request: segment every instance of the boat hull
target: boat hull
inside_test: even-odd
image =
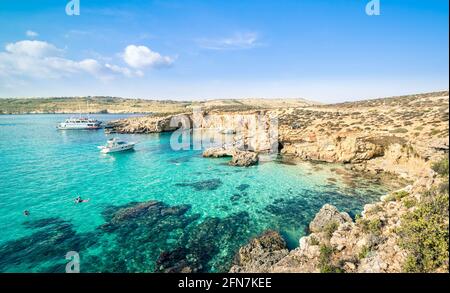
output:
[[[101,124],[103,124],[101,122],[94,120],[86,120],[88,119],[79,120],[71,119],[74,121],[68,121],[62,122],[57,125],[57,129],[60,130],[96,130],[102,128]]]
[[[60,130],[96,130],[101,129],[101,126],[58,126],[57,129]]]
[[[127,145],[113,148],[110,148],[106,147],[101,149],[101,152],[105,154],[112,153],[121,152],[130,150],[134,149],[135,144],[131,144]]]

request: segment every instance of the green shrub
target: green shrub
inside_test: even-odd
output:
[[[371,214],[374,214],[380,212],[382,209],[382,207],[378,205],[374,205],[368,212]]]
[[[367,257],[370,252],[370,250],[367,246],[363,246],[360,252],[359,251],[358,257],[359,259],[363,259]]]
[[[388,132],[392,133],[407,133],[408,131],[407,129],[403,128],[396,128],[398,129],[394,129]]]
[[[340,273],[344,272],[338,267],[333,265],[331,260],[332,254],[333,256],[334,251],[332,247],[326,245],[322,245],[320,248],[319,263],[320,272],[323,273]]]
[[[440,131],[439,129],[432,129],[430,133],[432,134],[430,135],[435,135],[441,132]]]
[[[325,264],[327,265],[322,266],[320,272],[323,273],[343,273],[343,270],[340,268],[329,264]]]
[[[386,197],[385,201],[398,201],[405,197],[409,195],[410,194],[406,191],[402,191],[404,190],[400,191],[394,192],[390,194]]]
[[[312,246],[319,245],[320,243],[319,241],[316,237],[312,236],[310,238],[310,245],[314,245]]]
[[[437,189],[438,193],[447,193],[448,195],[449,189],[449,183],[448,178],[439,184]]]
[[[324,231],[329,239],[330,238],[331,238],[333,234],[337,229],[339,226],[340,225],[336,222],[331,222],[326,226],[324,227]]]
[[[432,166],[432,169],[437,173],[442,176],[444,176],[448,177],[449,175],[449,160],[448,155],[447,157],[443,158],[439,161],[435,162]]]
[[[414,198],[409,198],[405,199],[403,203],[404,203],[405,207],[410,208],[416,205],[417,204],[417,200]]]
[[[371,233],[377,235],[379,235],[381,232],[382,224],[381,220],[377,218],[370,220],[364,219],[362,218],[357,221],[358,226],[359,224],[364,232],[367,233]]]
[[[449,253],[448,249],[449,241],[449,229],[448,225],[449,211],[449,198],[448,193],[444,193],[436,194],[436,192],[432,192],[418,204],[417,209],[405,215],[402,219],[402,225],[399,230],[400,238],[400,246],[408,251],[408,256],[404,266],[405,271],[410,272],[432,272],[439,268],[443,268],[448,271],[448,265]]]

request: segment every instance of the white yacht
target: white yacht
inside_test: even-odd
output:
[[[61,130],[84,130],[97,129],[101,128],[101,124],[102,122],[95,119],[87,118],[79,117],[81,118],[71,118],[67,119],[63,122],[58,124],[57,128]]]
[[[133,149],[136,143],[134,142],[126,142],[121,140],[117,138],[113,138],[108,140],[106,144],[103,146],[98,146],[102,153],[106,153],[119,152]]]

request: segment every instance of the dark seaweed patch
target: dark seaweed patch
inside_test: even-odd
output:
[[[273,161],[277,164],[292,166],[298,165],[292,160],[288,159],[281,158],[283,159],[281,159]]]
[[[152,272],[155,268],[155,261],[158,257],[161,251],[174,248],[180,240],[184,231],[188,225],[194,222],[199,218],[198,214],[190,215],[186,215],[191,207],[187,205],[169,206],[163,203],[155,201],[149,201],[132,205],[128,204],[122,207],[110,208],[106,210],[113,213],[106,216],[107,222],[98,228],[104,232],[104,233],[114,235],[114,240],[105,241],[101,243],[102,253],[100,256],[90,256],[86,262],[85,271],[92,272]]]
[[[193,156],[184,156],[176,158],[175,158],[168,160],[168,162],[173,164],[186,163],[190,161],[191,161],[192,157]]]
[[[190,206],[186,205],[170,206],[156,200],[140,203],[131,203],[117,207],[106,207],[103,213],[106,221],[93,232],[85,233],[76,233],[70,223],[58,218],[49,218],[25,223],[29,228],[35,230],[33,234],[4,244],[0,246],[0,271],[18,271],[63,272],[66,264],[65,255],[68,251],[78,251],[82,257],[81,272],[151,272],[155,271],[176,272],[207,272],[212,271],[227,272],[234,256],[239,247],[247,242],[257,231],[251,232],[250,218],[247,212],[236,213],[224,218],[208,217],[199,222],[200,214],[189,214]],[[86,250],[95,246],[95,250]]]
[[[247,190],[250,186],[249,184],[241,184],[236,187],[236,189],[240,190],[238,191],[243,191]]]
[[[210,190],[208,191],[210,191],[218,189],[223,183],[220,179],[208,179],[210,180],[205,180],[193,182],[186,182],[174,184],[177,186],[184,187],[191,187],[198,191]]]
[[[266,206],[265,210],[275,217],[276,221],[281,229],[290,229],[304,225],[311,218],[311,214],[310,210],[311,206],[311,203],[299,197],[297,198],[283,199],[279,199],[275,200],[271,205]],[[320,204],[316,205],[320,207]]]
[[[24,223],[25,227],[35,230],[31,235],[7,242],[0,246],[0,271],[13,271],[18,272],[22,271],[43,272],[64,272],[65,254],[70,251],[81,251],[95,244],[97,237],[97,233],[76,233],[73,228],[72,224],[59,218],[48,218]],[[57,265],[45,268],[39,266],[48,261],[57,262]]]
[[[191,227],[185,234],[178,247],[170,251],[163,251],[157,261],[157,272],[224,272],[228,270],[234,256],[240,245],[244,244],[252,236],[249,230],[250,219],[248,213],[244,212],[240,212],[224,218],[209,217],[199,224]]]
[[[241,197],[243,195],[239,194],[233,194],[230,198],[231,201],[233,202],[238,201]]]

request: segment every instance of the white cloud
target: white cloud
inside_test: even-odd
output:
[[[154,68],[170,66],[174,61],[172,58],[165,56],[153,51],[147,47],[143,46],[130,45],[125,48],[124,52],[122,55],[123,59],[128,65],[134,68],[154,67]]]
[[[33,38],[38,36],[39,34],[36,32],[31,30],[27,30],[26,32],[26,36]]]
[[[250,32],[252,33],[237,33],[230,37],[213,39],[199,39],[198,43],[201,47],[205,49],[218,50],[230,50],[249,49],[253,48],[259,45],[258,40],[259,38],[257,33]]]
[[[96,60],[91,58],[78,61],[63,57],[64,50],[58,48],[52,44],[42,41],[33,41],[26,40],[7,44],[4,51],[0,53],[0,77],[3,76],[9,79],[18,78],[52,79],[66,77],[76,74],[88,74],[101,80],[108,80],[112,79],[118,74],[130,77],[135,76],[140,76],[144,73],[140,71],[134,71],[128,68],[109,64],[103,64]]]
[[[119,73],[125,75],[123,76],[132,77],[141,77],[145,74],[140,70],[133,71],[126,67],[116,66],[118,65],[105,64],[105,67],[116,73]]]
[[[10,43],[6,45],[6,51],[10,53],[15,55],[35,57],[40,58],[38,57],[43,57],[55,55],[60,55],[63,50],[58,49],[53,45],[46,42],[34,40],[33,41],[29,40],[20,41],[15,43]]]

